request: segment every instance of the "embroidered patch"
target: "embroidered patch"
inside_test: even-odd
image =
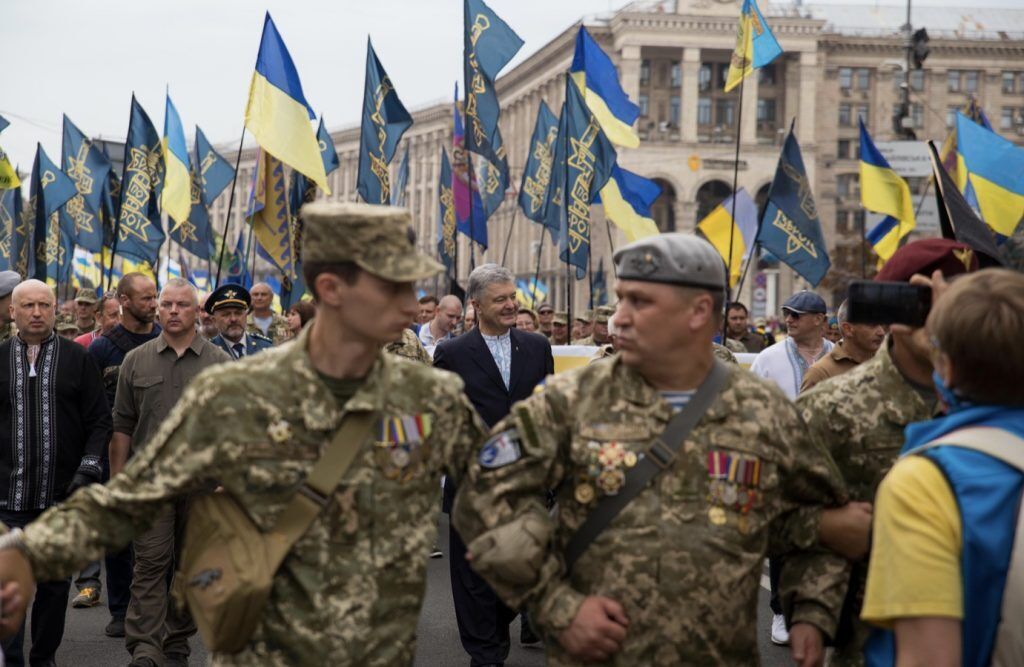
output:
[[[519,435],[515,429],[510,429],[497,434],[486,441],[479,453],[478,461],[481,466],[491,469],[502,467],[518,460],[522,457]]]

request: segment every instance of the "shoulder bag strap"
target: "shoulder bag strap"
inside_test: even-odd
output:
[[[907,452],[904,456],[914,455],[937,446],[955,446],[969,449],[980,452],[997,459],[1024,472],[1024,440],[1007,430],[995,427],[968,427],[951,432],[934,440],[919,446]]]
[[[634,467],[626,471],[624,486],[617,495],[604,496],[570,540],[565,553],[566,570],[571,571],[573,565],[594,540],[629,503],[660,473],[673,465],[676,455],[690,433],[719,395],[726,384],[730,371],[726,364],[716,359],[712,370],[682,411],[673,416],[665,429],[652,443]]]
[[[322,455],[289,503],[280,514],[273,529],[265,535],[268,564],[272,571],[276,571],[292,547],[307,530],[314,520],[330,501],[335,489],[363,447],[371,428],[378,418],[377,412],[356,412],[346,416]]]

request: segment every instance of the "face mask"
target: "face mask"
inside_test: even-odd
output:
[[[948,387],[943,379],[937,370],[933,370],[932,378],[933,382],[942,402],[946,405],[948,412],[952,413],[971,405],[965,400]]]

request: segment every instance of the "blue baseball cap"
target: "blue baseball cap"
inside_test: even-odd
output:
[[[811,291],[804,290],[794,294],[787,299],[782,306],[782,310],[789,310],[799,314],[827,314],[827,307],[823,298]]]

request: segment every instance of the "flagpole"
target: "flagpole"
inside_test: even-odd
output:
[[[541,238],[538,246],[536,267],[533,284],[533,294],[536,294],[540,271],[542,254],[544,245],[546,228],[541,225]]]
[[[741,69],[741,75],[739,87],[735,153],[732,189],[731,222],[728,258],[726,262],[727,266],[727,292],[726,309],[733,298],[733,292],[730,284],[735,232],[737,227],[736,220],[736,214],[739,158],[741,148],[743,97],[745,80],[747,75],[743,74]],[[741,64],[745,71],[748,58],[747,47],[749,40],[744,36],[743,58]],[[726,319],[723,315],[723,344],[727,333],[727,324]]]
[[[470,271],[475,270],[475,250],[474,246],[475,236],[474,206],[473,197],[473,186],[476,180],[473,165],[472,155],[466,146],[465,151],[466,156],[469,197],[470,208],[469,209],[469,229]]]
[[[235,170],[232,181],[228,207],[221,239],[222,245],[219,255],[216,279],[213,284],[212,289],[216,289],[220,283],[220,279],[226,247],[226,240],[231,221],[231,217],[235,196],[235,188],[238,176],[241,156],[243,146],[245,131],[244,124],[236,157]]]
[[[737,287],[735,294],[737,301],[739,298],[742,293],[742,287],[744,283],[746,275],[751,263],[757,256],[758,244],[756,241],[746,261],[743,265],[743,269]]]
[[[571,251],[569,247],[568,232],[568,198],[570,190],[569,177],[568,148],[568,137],[564,138],[566,143],[563,153],[564,162],[562,166],[564,171],[562,212],[562,216],[565,222],[566,264],[567,288],[567,325],[568,331],[567,344],[572,344],[573,308],[572,294],[574,285],[573,280],[571,260]],[[566,73],[566,85],[572,85],[569,80],[569,74]],[[568,115],[567,117],[566,130],[568,135]],[[565,93],[568,95],[568,88]]]
[[[519,208],[518,205],[514,207],[508,233],[506,239],[505,247],[503,251],[501,265],[506,266],[507,255],[513,232]]]
[[[611,223],[607,215],[605,217],[606,229],[608,236],[610,253],[613,261],[611,262],[613,270],[613,277],[617,280],[617,270],[613,258],[615,252],[612,233],[611,228]]]
[[[593,276],[592,247],[592,242],[588,244],[588,267],[587,271],[588,275],[589,291],[589,305],[590,309],[594,309],[594,299]]]

